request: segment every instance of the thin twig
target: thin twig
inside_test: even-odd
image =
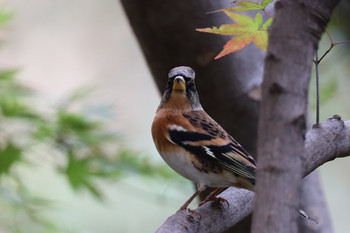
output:
[[[332,37],[328,31],[329,30],[325,30],[331,43],[330,47],[321,57],[318,61],[318,63],[320,63],[324,57],[328,54],[335,45],[346,43],[350,43],[350,40],[346,41],[344,41],[334,42]],[[315,60],[314,62],[316,63]]]
[[[350,39],[349,41],[344,41],[334,42],[332,37],[328,30],[325,30],[329,39],[331,43],[331,44],[328,50],[322,55],[320,59],[318,59],[318,50],[316,50],[315,55],[315,60],[312,61],[315,63],[316,73],[316,126],[320,125],[319,124],[320,108],[320,100],[319,81],[319,65],[320,63],[327,54],[331,51],[333,47],[339,44],[348,43],[350,43]]]
[[[346,41],[340,41],[332,44],[335,45],[336,45],[344,43],[350,43],[350,40]]]
[[[319,60],[314,63],[319,64],[322,60],[331,50],[334,46],[333,42],[330,47],[322,56]]]
[[[320,100],[319,83],[319,63],[320,61],[318,59],[318,50],[315,51],[315,55],[316,63],[315,61],[316,75],[316,126],[320,125],[319,124],[320,108]]]
[[[332,37],[328,31],[329,30],[325,29],[326,33],[327,33],[328,37],[330,40],[331,44],[334,44]]]

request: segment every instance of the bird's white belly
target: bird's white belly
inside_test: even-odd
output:
[[[207,173],[203,171],[198,170],[192,163],[190,157],[184,155],[184,153],[178,153],[172,152],[174,153],[161,153],[161,155],[164,160],[171,168],[184,177],[198,184],[204,185],[210,187],[228,187],[234,185],[237,181],[235,175],[230,172],[226,171],[222,173],[217,173],[209,172]]]

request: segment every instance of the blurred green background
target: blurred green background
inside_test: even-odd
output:
[[[119,2],[114,0],[62,0],[58,1],[36,0],[27,1],[15,0],[2,0],[0,6],[0,197],[0,232],[44,232],[108,233],[113,232],[154,232],[167,217],[175,212],[193,192],[193,185],[170,170],[159,157],[153,145],[150,128],[160,97]],[[350,61],[348,45],[337,45],[320,65],[322,98],[321,121],[338,113],[345,119],[350,119]],[[350,159],[342,159],[324,165],[320,170],[336,233],[348,232],[350,228],[349,216],[350,202],[349,171]],[[350,38],[343,29],[332,25],[330,31],[336,41]],[[310,97],[311,111],[315,108],[314,87],[312,87]],[[322,42],[321,51],[325,51],[330,43],[325,36]]]

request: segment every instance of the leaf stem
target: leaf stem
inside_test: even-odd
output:
[[[271,18],[275,18],[273,16],[264,9],[262,10]]]

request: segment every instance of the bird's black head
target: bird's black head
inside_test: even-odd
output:
[[[202,108],[199,102],[199,98],[195,84],[195,73],[193,69],[189,67],[185,66],[179,66],[171,69],[168,75],[168,80],[163,97],[161,103],[159,107],[162,107],[169,99],[172,95],[177,94],[181,94],[186,96],[192,109],[197,109]]]
[[[186,78],[189,79],[195,79],[195,73],[193,69],[189,67],[185,66],[178,66],[180,67],[176,67],[170,70],[168,76],[169,78],[173,78],[177,76],[181,76]]]
[[[170,91],[181,92],[185,92],[193,87],[195,88],[195,84],[194,81],[195,77],[195,73],[193,69],[189,67],[183,66],[179,66],[181,67],[176,67],[170,70],[169,74],[168,75],[168,82],[167,89]]]

